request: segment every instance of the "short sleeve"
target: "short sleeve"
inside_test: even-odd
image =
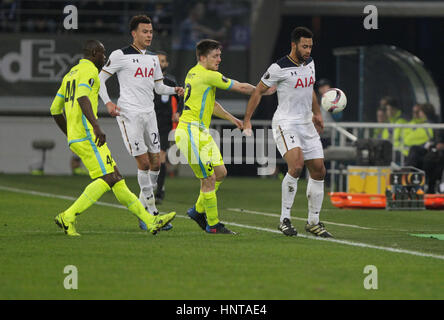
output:
[[[276,64],[274,62],[267,70],[262,77],[261,80],[266,86],[271,87],[275,85],[280,81],[281,71],[280,67]]]
[[[219,88],[219,89],[228,90],[233,86],[234,82],[233,80],[225,77],[220,73],[215,71],[211,71],[207,73],[207,79],[206,79],[209,85],[212,86]]]
[[[98,78],[97,69],[90,68],[80,70],[79,79],[78,77],[79,82],[77,86],[78,94],[75,96],[78,98],[84,96],[89,96],[92,91],[92,88],[95,82],[100,80],[98,80]]]
[[[105,65],[102,69],[102,71],[104,71],[111,75],[112,75],[120,70],[123,66],[123,57],[124,57],[123,53],[120,49],[112,52],[108,60]]]
[[[65,81],[63,81],[52,103],[50,110],[51,115],[63,114],[63,111],[65,99]]]
[[[154,77],[154,81],[162,80],[164,77],[161,69],[159,60],[157,56],[155,56],[155,60],[156,60],[155,64]]]

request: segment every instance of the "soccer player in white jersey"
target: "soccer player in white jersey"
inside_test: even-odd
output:
[[[278,106],[272,121],[273,136],[279,151],[288,165],[288,171],[282,182],[282,194],[280,223],[278,229],[288,236],[296,236],[298,231],[291,225],[290,215],[297,189],[297,183],[305,162],[310,175],[307,186],[308,210],[308,220],[305,226],[306,231],[320,237],[333,237],[319,220],[319,215],[322,205],[324,193],[324,177],[326,172],[323,160],[324,156],[319,134],[323,129],[323,121],[319,105],[314,91],[315,75],[314,61],[310,56],[313,44],[313,33],[305,27],[297,27],[291,33],[291,52],[271,65],[261,79],[249,100],[244,118],[244,133],[251,136],[251,118],[260,101],[263,94],[272,86],[277,86]]]
[[[177,94],[183,97],[183,87],[170,87],[163,84],[163,75],[157,55],[146,48],[151,45],[153,37],[153,30],[151,19],[143,14],[132,18],[130,22],[130,29],[133,40],[132,45],[113,51],[99,75],[101,84],[99,93],[111,116],[115,116],[119,125],[124,143],[130,155],[134,157],[137,163],[138,171],[138,182],[141,190],[139,198],[151,214],[157,215],[158,211],[155,205],[153,190],[156,185],[160,167],[159,159],[160,147],[156,115],[154,109],[154,96],[153,89],[159,95],[170,95]],[[109,98],[105,83],[116,72],[120,87],[120,96],[116,105]],[[139,218],[139,225],[141,229],[146,229],[146,225]],[[169,230],[172,226],[168,225],[164,230]]]

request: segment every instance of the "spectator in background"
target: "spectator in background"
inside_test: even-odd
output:
[[[180,41],[178,49],[189,50],[194,50],[197,42],[202,38],[198,28],[200,21],[205,14],[205,6],[202,2],[197,2],[189,11],[188,16],[180,25],[179,29],[179,33]]]
[[[16,25],[17,19],[17,0],[4,0],[2,1],[0,0],[0,31],[9,32],[17,31],[18,27],[17,23]]]
[[[386,115],[389,123],[392,124],[404,124],[408,121],[403,117],[402,112],[398,105],[397,101],[392,97],[388,96],[384,96],[386,97],[381,98],[380,107],[385,107],[386,111]],[[393,143],[393,147],[397,150],[401,152],[401,148],[402,144],[401,136],[403,136],[403,128],[390,128],[383,130],[382,138],[389,140]]]
[[[444,130],[440,130],[437,134],[435,142],[428,150],[423,160],[423,164],[426,177],[427,189],[427,193],[444,193]]]
[[[56,20],[60,15],[61,10],[60,8],[62,3],[58,2],[52,3],[48,1],[21,1],[20,8],[21,15],[21,21],[25,22],[25,31],[29,32],[48,33],[54,33],[57,29],[57,25]]]
[[[406,164],[418,168],[423,169],[423,159],[433,142],[434,134],[432,128],[408,128],[404,130],[403,137],[404,145],[403,154],[407,155]],[[433,123],[437,117],[433,105],[427,103],[425,104],[416,104],[412,109],[413,118],[408,124],[418,124]]]
[[[227,37],[229,34],[229,30],[231,26],[231,19],[227,17],[224,19],[221,27],[215,30],[212,28],[203,24],[203,19],[208,18],[205,4],[202,2],[198,2],[193,5],[189,11],[188,17],[180,24],[179,31],[179,45],[177,49],[190,50],[195,50],[196,43],[204,38],[209,38],[217,40],[223,44],[226,49],[227,46]]]
[[[387,123],[388,121],[386,109],[383,105],[383,107],[379,107],[377,110],[376,119],[377,117],[377,123]],[[388,134],[388,130],[384,128],[376,128],[373,130],[372,137],[372,138],[377,139],[387,139],[387,137],[384,137],[383,134],[385,130]]]

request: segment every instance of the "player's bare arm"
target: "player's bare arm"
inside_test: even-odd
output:
[[[322,133],[324,128],[324,124],[321,112],[320,107],[318,103],[316,95],[313,89],[312,100],[312,108],[313,116],[312,120],[315,126],[318,133]]]
[[[234,124],[237,128],[242,129],[243,127],[243,122],[235,117],[230,113],[223,108],[216,100],[215,102],[213,111],[213,115],[214,115],[222,119],[228,120],[229,121]]]
[[[106,82],[106,81],[113,75],[108,72],[104,70],[102,70],[99,74],[100,84],[101,82],[100,91],[100,95],[102,99],[103,100],[107,100],[109,101],[104,101],[109,114],[113,117],[119,116],[120,114],[120,108],[110,100],[107,93]]]
[[[251,95],[253,92],[255,88],[254,86],[248,83],[243,83],[233,80],[233,85],[230,90],[230,91],[234,91],[239,93],[247,95]]]
[[[67,135],[67,126],[66,119],[63,114],[57,114],[53,115],[53,117],[56,123],[62,132],[66,135]]]
[[[163,80],[156,80],[155,83],[155,92],[160,95],[170,95],[177,94],[178,96],[182,96],[184,95],[184,91],[183,87],[172,87],[168,86],[163,83]]]
[[[96,143],[98,147],[100,147],[105,144],[106,140],[106,136],[105,134],[101,129],[96,118],[94,116],[90,100],[87,96],[82,96],[77,99],[78,102],[83,114],[84,114],[87,119],[91,124],[93,128],[96,138],[95,143]]]
[[[248,136],[251,136],[252,132],[251,131],[252,127],[251,122],[251,118],[253,114],[260,102],[263,95],[265,95],[271,88],[267,86],[266,86],[261,80],[255,88],[248,102],[246,110],[244,117],[244,121],[243,126],[244,130],[244,134]],[[274,91],[276,90],[274,87]]]

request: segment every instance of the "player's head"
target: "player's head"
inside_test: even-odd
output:
[[[304,27],[296,27],[291,34],[291,46],[292,50],[295,54],[297,59],[301,62],[307,60],[310,56],[313,45],[313,34],[308,28]]]
[[[157,51],[157,57],[158,55],[160,65],[162,72],[166,72],[165,71],[169,65],[168,58],[168,56],[166,52],[162,51]]]
[[[221,51],[222,47],[221,43],[215,40],[209,39],[206,39],[199,41],[196,47],[196,54],[197,60],[201,65],[210,70],[217,71],[221,60]]]
[[[133,43],[139,48],[145,49],[146,47],[150,46],[153,38],[153,29],[151,20],[148,16],[144,15],[138,15],[131,18],[130,24],[130,31],[133,38]]]
[[[98,69],[100,71],[103,66],[105,62],[106,57],[105,54],[105,49],[103,45],[100,41],[96,40],[87,40],[84,45],[83,51],[83,55],[85,59],[88,59],[93,62]]]

